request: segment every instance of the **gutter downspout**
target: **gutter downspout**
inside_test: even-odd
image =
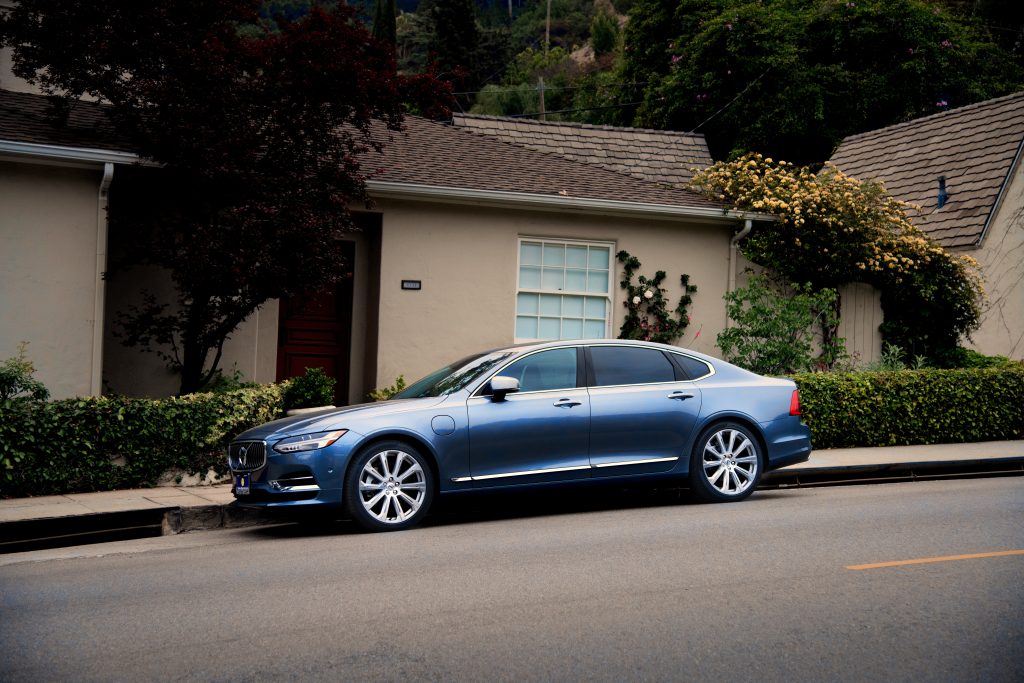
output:
[[[737,255],[740,241],[744,238],[751,232],[753,224],[753,220],[748,218],[744,220],[744,225],[742,229],[734,235],[730,242],[729,257],[729,271],[727,293],[733,292],[736,288],[736,279]],[[732,322],[727,316],[726,321],[726,328],[730,327]]]
[[[102,393],[102,373],[105,309],[105,283],[104,274],[107,268],[108,212],[108,195],[114,172],[114,163],[104,163],[103,174],[99,187],[97,217],[94,304],[92,357],[90,395],[99,397]]]

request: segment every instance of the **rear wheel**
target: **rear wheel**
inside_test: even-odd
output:
[[[345,488],[346,506],[354,519],[369,531],[394,531],[408,528],[420,522],[428,511],[434,496],[433,476],[426,458],[414,448],[402,442],[382,442],[363,449],[356,457],[346,477]]]
[[[743,500],[755,490],[761,476],[764,460],[757,439],[745,426],[731,422],[721,422],[706,428],[697,440],[691,460],[690,475],[691,490],[701,499],[707,502],[723,502]]]

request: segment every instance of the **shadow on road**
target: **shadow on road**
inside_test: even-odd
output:
[[[553,489],[540,491],[469,493],[445,496],[436,501],[431,512],[419,528],[449,526],[462,524],[511,519],[525,519],[544,516],[683,505],[702,505],[684,488],[660,488],[596,486],[577,490]],[[363,533],[359,526],[339,513],[326,513],[322,510],[282,511],[267,520],[286,523],[250,529],[250,534],[266,538],[291,538]],[[740,504],[747,505],[786,496],[784,492],[760,491]]]

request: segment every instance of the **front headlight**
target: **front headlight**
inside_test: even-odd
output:
[[[287,438],[277,442],[273,446],[273,450],[280,453],[290,453],[315,450],[327,447],[334,443],[345,434],[348,430],[339,430],[335,431],[314,433],[299,435]]]

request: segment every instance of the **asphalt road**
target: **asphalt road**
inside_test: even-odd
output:
[[[1024,554],[855,570],[850,565],[1024,549],[1024,477],[759,492],[740,505],[697,505],[669,493],[603,491],[566,499],[558,494],[451,503],[424,528],[393,534],[358,534],[349,523],[251,528],[34,552],[0,558],[0,680],[354,680],[758,680],[929,680],[1021,680],[1024,670]]]

